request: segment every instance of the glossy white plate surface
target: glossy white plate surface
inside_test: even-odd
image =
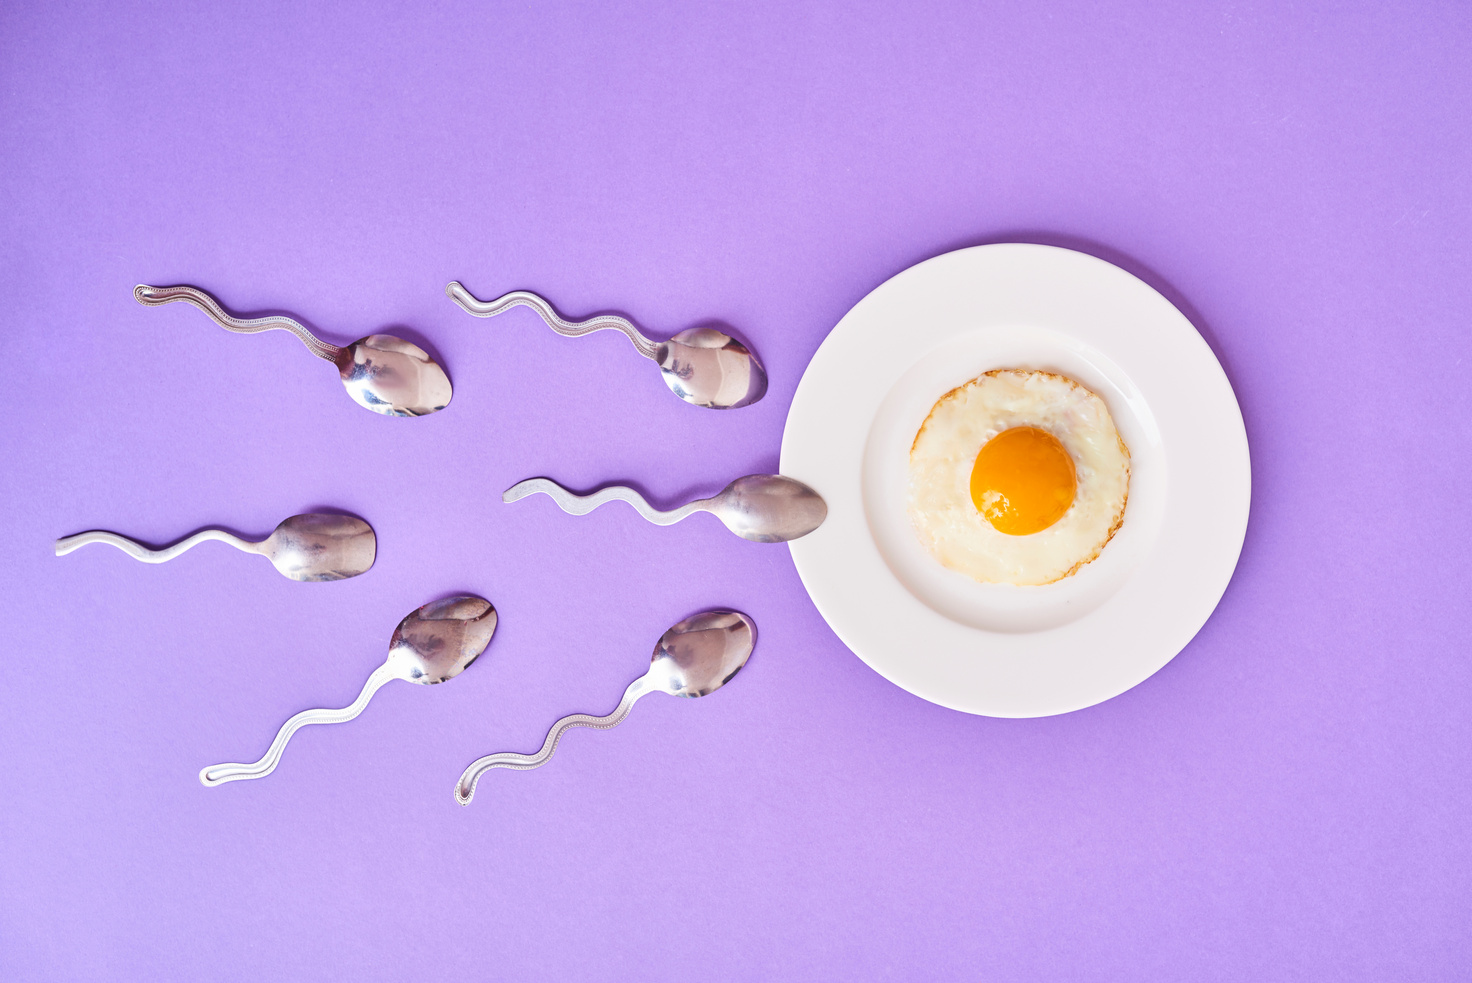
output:
[[[844,642],[880,675],[926,700],[965,712],[1008,717],[1043,716],[1090,706],[1123,692],[1153,674],[1181,650],[1208,619],[1232,576],[1245,534],[1250,498],[1250,466],[1243,420],[1230,384],[1210,349],[1185,317],[1152,287],[1117,267],[1081,252],[1031,244],[995,244],[960,250],[918,264],[877,287],[843,318],[818,350],[797,389],[784,432],[780,472],[813,486],[828,502],[828,519],[817,531],[790,544],[797,570],[819,611]],[[910,444],[932,406],[947,391],[989,370],[1011,367],[1059,372],[1080,382],[1104,398],[1133,459],[1125,523],[1097,559],[1061,582],[1040,587],[980,584],[941,566],[916,540],[904,509]]]

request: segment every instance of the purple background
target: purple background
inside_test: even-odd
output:
[[[0,975],[9,980],[528,979],[1450,980],[1469,965],[1469,447],[1468,354],[1472,13],[1465,4],[1073,4],[454,4],[6,5],[0,11],[0,304],[7,357],[0,604],[11,654],[0,701]],[[1085,248],[1138,273],[1183,307],[1221,357],[1244,409],[1255,467],[1252,520],[1238,573],[1212,620],[1181,656],[1136,690],[1086,711],[1038,721],[974,718],[929,705],[884,682],[839,644],[807,600],[786,549],[739,542],[707,517],[662,530],[615,506],[576,521],[541,500],[502,507],[501,489],[544,472],[578,486],[628,478],[667,502],[776,465],[786,410],[807,360],[842,313],[880,281],[917,261],[965,244],[1023,239]],[[757,406],[720,415],[680,405],[618,336],[563,341],[525,311],[474,321],[442,296],[453,277],[484,297],[519,286],[542,291],[571,315],[621,309],[661,337],[709,317],[737,325],[769,366],[773,389]],[[449,410],[419,421],[370,416],[289,335],[230,336],[184,305],[145,310],[129,294],[137,282],[201,284],[238,311],[291,310],[338,343],[394,326],[437,351],[457,387]],[[666,625],[716,604],[745,609],[762,632],[739,683],[704,701],[648,698],[618,731],[572,733],[549,768],[488,776],[471,808],[453,803],[453,780],[481,752],[532,748],[561,713],[609,710]],[[269,780],[203,789],[200,766],[256,756],[289,713],[351,700],[404,613],[453,590],[483,593],[502,611],[501,628],[483,660],[448,687],[388,686],[352,725],[303,731]],[[162,543],[214,522],[256,535],[315,505],[357,511],[378,529],[381,559],[369,575],[340,584],[298,585],[218,543],[154,568],[100,546],[56,560],[53,538],[98,527]]]

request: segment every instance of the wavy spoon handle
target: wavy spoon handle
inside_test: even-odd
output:
[[[598,315],[580,322],[569,321],[561,317],[546,299],[529,291],[513,291],[491,301],[479,301],[459,281],[452,281],[446,288],[447,295],[467,312],[477,317],[491,317],[517,306],[530,307],[557,333],[566,337],[577,337],[603,330],[618,330],[628,337],[640,354],[652,360],[659,361],[658,345],[640,333],[633,323],[622,317],[608,314]]]
[[[604,716],[576,713],[561,718],[550,729],[540,750],[533,754],[504,752],[483,756],[472,763],[463,773],[456,786],[455,793],[457,801],[463,806],[471,802],[479,779],[486,771],[496,768],[506,768],[516,770],[530,770],[545,764],[552,756],[565,732],[578,726],[604,730],[617,726],[627,717],[634,703],[655,689],[647,675],[630,683],[616,709]]]
[[[544,494],[552,498],[561,509],[572,515],[584,515],[610,501],[623,501],[632,505],[646,520],[659,525],[672,525],[699,511],[708,511],[709,500],[698,500],[672,510],[662,511],[654,508],[635,490],[622,486],[609,486],[587,495],[576,495],[547,478],[532,478],[518,483],[503,493],[503,502],[510,503],[534,494]]]
[[[293,715],[281,728],[266,753],[255,763],[225,763],[203,768],[198,775],[206,787],[212,787],[231,781],[262,778],[270,774],[277,766],[286,745],[297,730],[304,726],[315,724],[335,724],[351,720],[360,714],[378,689],[395,677],[390,664],[385,664],[370,674],[360,694],[350,706],[339,709],[310,709]]]
[[[55,551],[57,556],[65,555],[85,545],[93,543],[106,543],[119,549],[138,560],[149,563],[160,563],[170,560],[201,542],[210,541],[222,541],[244,552],[259,553],[259,544],[244,540],[223,531],[215,529],[206,529],[170,546],[155,550],[146,547],[130,539],[108,531],[90,531],[56,540]]]
[[[250,319],[242,319],[229,315],[213,296],[195,287],[184,285],[157,287],[140,284],[134,287],[134,294],[139,303],[149,306],[157,306],[177,301],[185,301],[201,309],[220,326],[233,332],[248,334],[277,329],[289,331],[298,337],[315,356],[336,363],[344,352],[343,348],[329,344],[319,339],[298,321],[283,315],[274,315]]]

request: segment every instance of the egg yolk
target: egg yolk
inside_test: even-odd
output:
[[[1076,471],[1071,457],[1056,437],[1044,430],[1034,427],[1017,427],[1002,432],[986,443],[978,453],[970,480],[970,491],[974,505],[999,533],[1018,536],[1033,534],[1051,526],[1067,512],[1074,500],[1076,489]]]

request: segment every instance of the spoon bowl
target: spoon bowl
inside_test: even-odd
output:
[[[497,626],[498,615],[489,601],[474,595],[458,595],[425,605],[404,618],[396,628],[391,640],[389,662],[394,668],[395,678],[426,685],[445,682],[468,668],[486,648]]]
[[[652,687],[670,695],[689,698],[701,697],[714,692],[731,680],[745,664],[755,647],[755,625],[747,616],[731,611],[708,611],[684,620],[669,628],[656,644],[647,676]]]
[[[363,520],[354,516],[315,513],[292,516],[280,523],[268,538],[255,546],[255,550],[268,558],[280,573],[291,579],[306,582],[334,581],[359,575],[371,568],[376,557],[376,539],[373,529]]]
[[[664,382],[675,395],[685,401],[703,407],[720,409],[737,408],[756,402],[765,394],[768,383],[765,371],[749,350],[738,341],[711,326],[683,330],[667,341],[656,346],[655,359],[659,364]]]
[[[816,530],[827,517],[826,503],[818,493],[806,484],[784,476],[762,474],[739,477],[712,499],[706,500],[706,509],[722,521],[730,531],[750,541],[767,543],[792,541]]]
[[[361,339],[342,349],[334,360],[348,394],[358,404],[374,412],[395,416],[421,416],[441,410],[451,401],[452,387],[445,370],[417,345],[391,335],[375,334]]]

